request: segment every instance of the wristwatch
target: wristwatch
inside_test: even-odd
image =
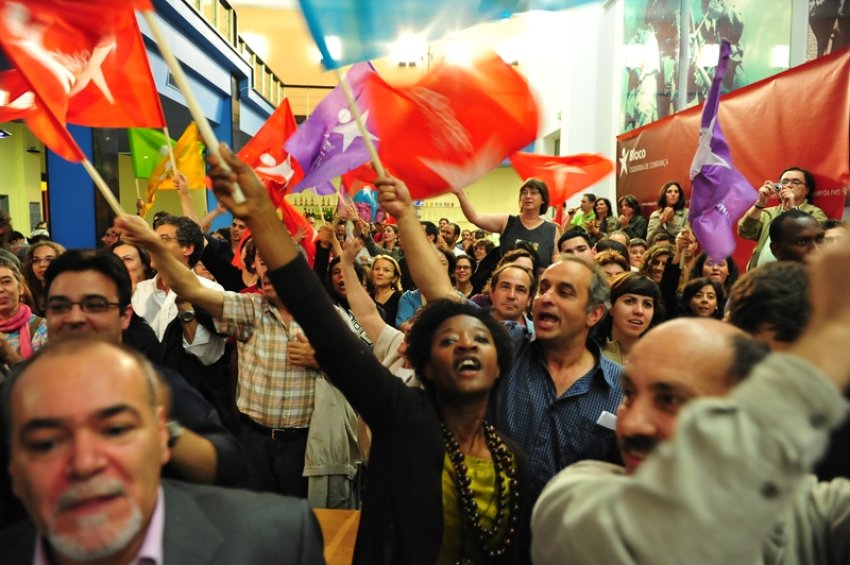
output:
[[[169,448],[174,447],[178,441],[185,431],[183,426],[176,420],[170,420],[166,423],[166,427],[168,434],[168,441],[167,443]]]
[[[177,316],[180,320],[182,322],[186,323],[190,322],[194,320],[196,315],[194,310],[187,310],[178,312]]]

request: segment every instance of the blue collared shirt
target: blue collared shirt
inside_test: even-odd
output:
[[[517,442],[529,456],[536,495],[556,472],[575,462],[588,459],[620,463],[614,431],[596,423],[603,411],[615,414],[622,398],[620,383],[621,366],[604,357],[597,344],[588,344],[597,361],[596,365],[558,398],[539,345],[519,324],[505,324],[514,341],[514,365],[510,373],[502,377],[491,395],[490,416],[497,429]]]

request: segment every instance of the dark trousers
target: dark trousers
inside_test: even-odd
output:
[[[262,492],[271,492],[303,498],[307,497],[308,480],[303,476],[304,462],[307,442],[308,428],[270,429],[252,421],[245,415],[240,416],[240,438],[248,456],[248,480],[244,488]]]

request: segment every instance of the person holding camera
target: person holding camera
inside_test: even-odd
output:
[[[768,180],[759,189],[759,198],[738,222],[738,236],[758,242],[747,266],[747,271],[759,265],[776,260],[770,249],[769,227],[773,220],[781,213],[795,208],[807,213],[821,223],[826,221],[827,217],[823,210],[810,203],[815,194],[815,181],[811,171],[795,166],[783,170],[778,183]],[[780,204],[766,208],[767,202],[776,193]]]

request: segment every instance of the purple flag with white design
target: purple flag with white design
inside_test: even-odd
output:
[[[369,161],[370,157],[340,84],[325,97],[284,145],[285,150],[297,160],[304,172],[304,177],[290,191],[294,193],[315,187],[317,194],[333,194],[335,190],[330,180]],[[375,72],[370,63],[358,63],[349,70],[346,79],[361,110],[368,130],[372,131],[365,88],[365,80],[369,73]],[[378,138],[370,134],[374,142]]]
[[[741,173],[733,166],[729,147],[721,130],[718,115],[721,85],[728,63],[730,52],[730,43],[724,39],[721,44],[719,60],[709,95],[704,107],[701,124],[699,143],[690,171],[692,186],[690,221],[695,235],[706,254],[712,261],[719,262],[732,255],[735,249],[734,225],[758,198],[758,193]]]

